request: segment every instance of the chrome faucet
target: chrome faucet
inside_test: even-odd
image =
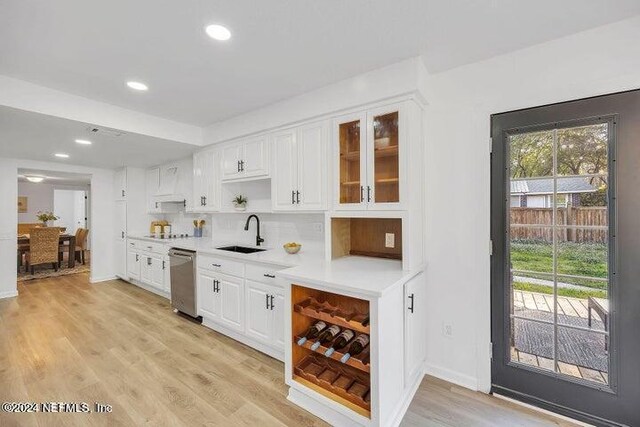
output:
[[[259,246],[264,240],[260,235],[260,221],[257,215],[253,214],[247,218],[247,220],[244,229],[246,231],[248,231],[251,218],[256,218],[257,228],[256,241],[256,245]]]

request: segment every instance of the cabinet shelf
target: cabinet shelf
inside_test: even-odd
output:
[[[309,317],[327,322],[341,327],[350,329],[357,332],[370,334],[370,325],[363,326],[362,322],[367,317],[367,313],[360,313],[356,311],[346,312],[337,307],[332,305],[327,302],[320,302],[312,296],[298,303],[294,304],[294,311]]]
[[[370,372],[369,355],[369,345],[363,351],[363,352],[355,356],[350,357],[344,365],[350,366],[364,372],[368,373]],[[341,364],[343,363],[340,360],[348,348],[342,349],[343,351],[336,350],[331,356],[325,356],[324,353],[330,346],[320,345],[316,350],[312,350],[313,340],[308,340],[300,347],[302,347],[318,354],[322,357],[329,358]],[[294,336],[294,342],[297,346],[297,342],[302,336]]]
[[[374,154],[376,158],[389,157],[397,156],[398,154],[398,146],[396,145],[392,145],[394,146],[390,146],[381,148],[375,148],[374,150]]]
[[[294,368],[294,380],[299,382],[317,391],[367,417],[371,416],[370,385],[369,374],[363,374],[347,367],[340,366],[328,359],[311,354],[300,361]]]

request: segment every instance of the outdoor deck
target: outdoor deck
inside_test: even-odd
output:
[[[553,311],[553,295],[544,294],[526,291],[514,290],[514,309],[517,314],[526,312],[537,318],[549,316]],[[565,323],[577,324],[586,326],[588,315],[587,300],[575,298],[558,296],[558,315],[567,320],[574,319]],[[608,383],[608,373],[604,370],[594,369],[576,364],[558,361],[558,369],[561,373],[582,379],[604,383]],[[512,346],[511,351],[511,360],[544,369],[553,370],[553,359],[540,354],[533,354],[534,352],[524,352]],[[594,329],[602,329],[603,324],[598,316],[594,311]],[[544,341],[544,331],[540,331],[534,339]],[[581,341],[579,336],[576,341]]]

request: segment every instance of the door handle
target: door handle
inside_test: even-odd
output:
[[[139,256],[140,255],[136,254],[136,262],[140,261],[139,260]]]
[[[291,203],[294,204],[295,204],[295,192],[293,189],[291,192],[291,200],[292,198]]]
[[[155,202],[155,209],[158,209],[158,202]]]
[[[244,171],[244,162],[242,159],[240,162],[240,171]]]
[[[125,190],[121,190],[121,193],[122,197],[125,197]]]
[[[274,299],[274,295],[270,295],[270,310],[273,310],[274,309],[274,305],[273,303]]]
[[[367,202],[371,202],[371,187],[369,186],[367,186]]]
[[[360,186],[361,202],[364,202],[364,187],[362,186]]]
[[[295,203],[299,204],[300,202],[300,192],[298,191],[296,191],[296,196],[297,202]]]
[[[265,294],[266,305],[266,309],[269,309],[269,295],[267,294]]]
[[[206,196],[202,196],[203,202],[203,206],[206,206],[207,204],[207,198]]]
[[[152,265],[152,259],[149,257],[147,257],[147,264],[148,266]]]
[[[275,278],[275,275],[270,274],[266,273],[262,276],[269,278]]]
[[[162,269],[165,270],[166,268],[166,261],[163,260],[162,263]]]
[[[237,164],[237,172],[240,172],[241,170],[240,162],[238,159]]]
[[[124,231],[121,231],[121,238],[123,238],[124,240],[125,235]]]
[[[409,307],[408,306],[408,310],[412,313],[414,312],[414,294],[412,293],[408,298],[410,299],[411,303]]]

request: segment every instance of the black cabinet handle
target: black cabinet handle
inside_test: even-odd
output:
[[[207,197],[205,196],[201,197],[203,198],[203,206],[206,206],[207,204]]]
[[[273,303],[274,299],[274,295],[270,295],[270,310],[273,310],[274,309],[274,305]]]
[[[136,254],[136,262],[140,261],[139,260],[139,256],[140,255]]]
[[[240,162],[238,159],[237,164],[237,172],[240,172],[241,171],[240,166]]]
[[[361,200],[362,203],[364,200],[364,187],[362,186],[360,186]]]
[[[124,231],[121,231],[121,238],[123,238],[124,240],[125,235]]]
[[[414,294],[412,293],[408,298],[410,299],[411,303],[409,307],[408,306],[408,310],[412,313],[414,312]]]
[[[212,266],[220,268],[221,266],[221,264],[212,263]]]
[[[292,204],[295,204],[295,192],[293,189],[291,192]]]
[[[244,169],[244,162],[242,159],[240,162],[240,171],[242,171],[243,173]]]
[[[155,209],[158,209],[158,202],[155,202]]]
[[[262,276],[270,278],[275,278],[275,275],[270,274],[266,273]]]
[[[162,269],[165,270],[166,268],[166,261],[163,260],[162,263]]]
[[[367,201],[370,202],[371,202],[371,187],[369,186],[367,186]]]
[[[296,199],[297,199],[296,203],[299,204],[300,202],[300,192],[298,191],[296,191]]]
[[[147,257],[147,265],[150,265],[148,266],[152,265],[152,259],[149,257]]]
[[[123,190],[125,189],[121,190],[122,197],[125,197],[125,190]]]
[[[266,309],[269,309],[269,295],[267,294],[265,294],[266,305]]]

